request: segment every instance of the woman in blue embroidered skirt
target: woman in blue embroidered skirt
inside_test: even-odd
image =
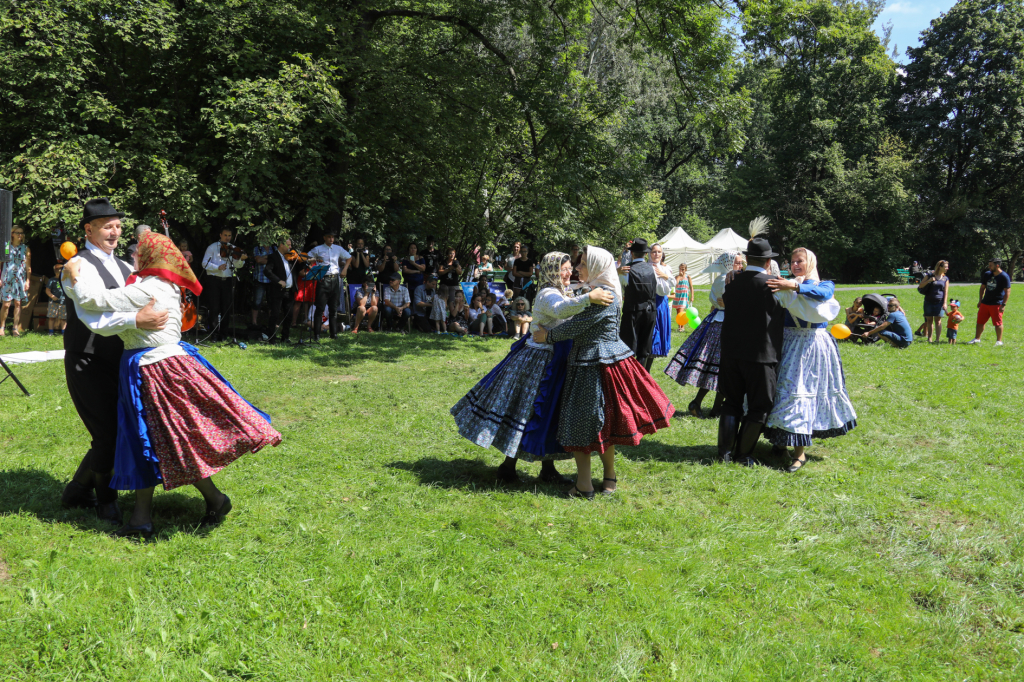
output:
[[[565,376],[565,364],[572,342],[554,346],[536,342],[530,334],[514,344],[506,357],[450,409],[461,436],[481,447],[494,447],[506,456],[498,472],[499,480],[509,482],[517,480],[516,465],[519,459],[542,462],[540,481],[560,483],[572,481],[557,472],[553,460],[571,458],[553,437],[557,427],[557,408]],[[613,298],[608,292],[598,291],[571,298],[567,287],[572,271],[569,255],[553,251],[541,260],[538,277],[540,289],[534,302],[531,331],[542,325],[555,326],[592,305],[607,306]]]
[[[648,357],[648,371],[654,357],[667,357],[671,350],[671,336],[672,318],[669,298],[674,284],[673,275],[664,262],[664,251],[662,245],[656,244],[651,247],[650,260],[660,284],[667,291],[667,295],[657,295],[655,300],[656,308],[656,321],[651,353]]]

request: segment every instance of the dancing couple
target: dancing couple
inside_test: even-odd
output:
[[[97,507],[98,518],[121,526],[122,516],[117,503],[117,490],[136,490],[136,504],[130,520],[115,532],[116,536],[147,538],[153,535],[152,502],[154,487],[161,483],[166,490],[193,484],[206,500],[206,511],[199,524],[217,525],[232,508],[231,500],[215,486],[210,478],[240,456],[281,442],[281,435],[270,426],[270,417],[251,406],[192,346],[181,341],[181,291],[186,288],[199,296],[202,289],[180,251],[169,238],[151,231],[142,234],[136,254],[138,270],[134,275],[113,253],[121,233],[120,214],[104,198],[87,202],[83,219],[87,248],[65,266],[65,289],[74,306],[68,306],[68,330],[65,336],[65,367],[70,395],[92,438],[92,446],[61,499],[66,507]]]
[[[568,254],[553,251],[542,259],[530,333],[512,346],[509,354],[450,410],[462,436],[480,447],[494,446],[506,456],[498,475],[503,480],[513,479],[517,460],[542,461],[542,481],[573,483],[554,469],[554,460],[575,458],[578,476],[566,495],[593,499],[596,493],[591,476],[591,454],[598,452],[604,468],[601,492],[609,495],[618,488],[614,465],[616,445],[638,445],[643,436],[667,427],[675,408],[619,336],[619,311],[622,304],[622,291],[612,255],[604,249],[587,246],[576,269],[580,279],[592,290],[586,295],[571,297],[567,288],[574,271]]]

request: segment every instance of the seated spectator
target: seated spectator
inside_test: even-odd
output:
[[[529,332],[530,323],[534,320],[530,314],[530,308],[529,303],[525,297],[520,296],[513,301],[512,308],[508,316],[508,320],[512,323],[512,330],[516,341]]]
[[[846,309],[846,325],[852,329],[854,325],[858,324],[867,314],[864,308],[863,297],[856,297],[853,302],[852,306]]]
[[[449,286],[443,284],[438,287],[438,291],[434,298],[433,305],[431,310],[430,317],[435,333],[440,334],[447,328],[447,322]]]
[[[897,298],[893,297],[887,303],[887,311],[881,322],[873,329],[863,334],[862,338],[869,338],[876,335],[885,340],[894,347],[902,349],[909,347],[913,340],[913,332]],[[877,304],[872,312],[878,312]]]
[[[416,288],[413,294],[413,322],[418,330],[424,333],[429,333],[432,327],[430,316],[434,306],[434,302],[437,294],[436,289],[438,278],[436,274],[425,275],[425,280],[423,284]]]
[[[54,277],[49,280],[45,291],[49,301],[47,305],[47,313],[48,335],[53,336],[57,330],[63,335],[66,324],[67,315],[66,310],[66,303],[63,289],[60,282],[62,265],[57,263],[54,267]]]
[[[388,328],[405,333],[411,325],[411,301],[406,287],[401,284],[401,276],[398,272],[390,276],[390,281],[383,293],[383,318]]]
[[[378,297],[372,275],[367,274],[364,279],[364,285],[355,293],[355,317],[352,330],[353,335],[358,333],[360,325],[364,318],[367,320],[367,332],[373,332],[373,325],[378,313]]]
[[[470,321],[468,313],[468,308],[462,296],[449,303],[449,312],[447,328],[448,332],[457,334],[463,336],[469,333],[469,325]]]
[[[485,300],[485,319],[483,335],[491,335],[507,333],[508,328],[506,319],[502,310],[497,304],[495,294],[490,293]]]
[[[486,321],[486,315],[484,315],[483,298],[479,295],[474,294],[466,311],[466,315],[469,322],[469,332],[482,336],[483,328]]]

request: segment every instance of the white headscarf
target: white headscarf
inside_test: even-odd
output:
[[[613,256],[607,251],[601,248],[587,245],[585,254],[588,273],[588,279],[586,283],[592,287],[600,285],[611,288],[618,298],[622,298],[622,291]]]
[[[816,255],[810,250],[803,247],[798,247],[805,252],[805,267],[806,275],[794,278],[796,281],[801,283],[807,280],[818,281],[820,283],[821,279],[816,266]]]

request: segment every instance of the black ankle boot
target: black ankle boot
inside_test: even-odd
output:
[[[739,418],[735,416],[727,414],[723,414],[719,419],[718,442],[718,449],[719,455],[724,463],[731,463],[734,450],[737,434],[739,427]]]
[[[97,518],[117,526],[122,526],[123,516],[118,504],[118,491],[111,489],[109,485],[112,478],[112,473],[106,474],[94,474],[97,503]]]
[[[519,483],[520,481],[516,471],[517,458],[506,457],[502,464],[498,466],[497,479],[499,483]]]
[[[541,471],[538,480],[545,483],[552,483],[562,485],[568,485],[574,483],[573,479],[558,472],[554,465],[554,462],[549,460],[542,461]]]
[[[763,422],[744,421],[738,437],[737,456],[739,462],[744,464],[750,466],[756,463],[752,456],[763,427]]]

